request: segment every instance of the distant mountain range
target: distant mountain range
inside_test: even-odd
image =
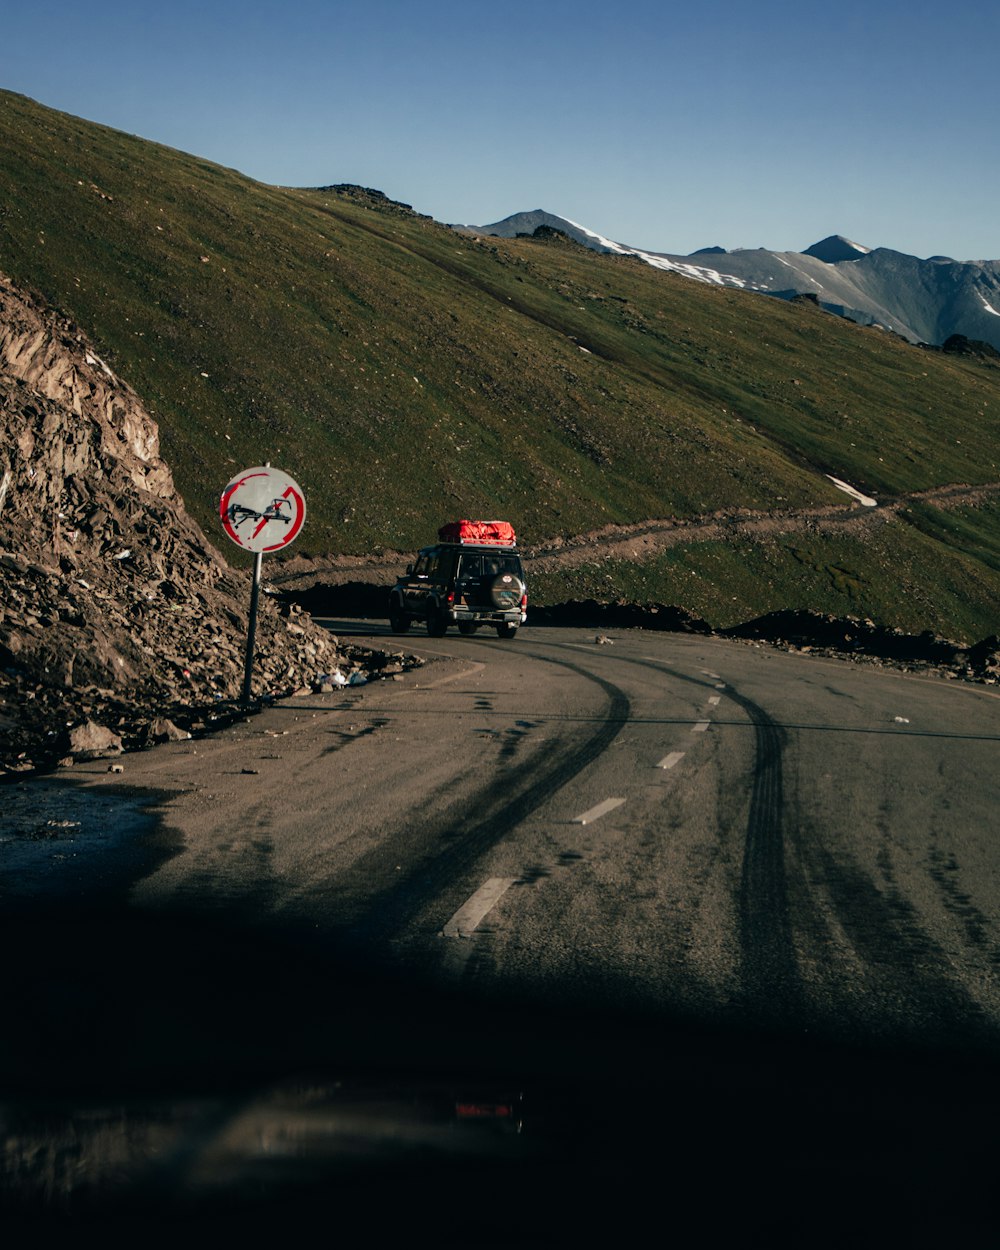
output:
[[[610,240],[572,221],[539,209],[515,214],[490,225],[455,227],[464,231],[503,237],[534,234],[540,227],[561,231],[582,245],[596,251],[636,257],[654,267],[680,274],[698,282],[752,290],[787,299],[799,296],[812,296],[824,309],[859,323],[882,326],[913,342],[941,345],[954,334],[985,342],[1000,350],[1000,260],[959,261],[943,256],[921,259],[886,248],[871,249],[835,234],[800,252],[710,247],[685,255],[649,252]]]

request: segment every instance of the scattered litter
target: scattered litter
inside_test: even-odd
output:
[[[110,764],[107,770],[109,773],[116,774],[120,774],[124,773],[124,766],[120,764]]]
[[[113,558],[116,560],[121,561],[130,558],[132,554],[131,549],[124,549],[117,553]]]
[[[613,640],[605,635],[600,634],[595,637],[594,642],[598,645],[613,645]]]
[[[241,775],[258,775],[259,770],[252,768],[245,768],[247,767],[241,769]]]
[[[347,683],[349,686],[361,686],[367,684],[367,677],[361,672],[359,671],[352,674]]]
[[[318,693],[329,693],[348,684],[348,680],[338,669],[331,673],[318,674],[311,684],[314,691]]]
[[[910,719],[896,715],[894,718],[895,723],[906,724],[910,724]]]

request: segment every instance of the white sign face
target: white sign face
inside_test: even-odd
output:
[[[283,548],[292,542],[300,530],[305,519],[306,508],[303,494],[296,482],[286,474],[268,466],[246,469],[232,480],[223,491],[220,501],[220,515],[225,532],[232,541],[245,550],[256,553],[272,552]]]

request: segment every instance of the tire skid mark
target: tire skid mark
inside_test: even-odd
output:
[[[430,904],[471,868],[478,859],[542,804],[570,782],[608,748],[628,722],[631,703],[623,689],[573,663],[524,650],[539,662],[558,665],[599,686],[608,697],[607,712],[583,743],[554,749],[519,770],[516,780],[505,773],[476,795],[457,804],[435,822],[441,830],[456,829],[462,831],[390,888],[369,897],[366,915],[359,923],[349,924],[342,932],[349,942],[380,946],[393,940],[426,905]],[[364,895],[387,853],[379,846],[358,861],[337,885],[349,894]],[[480,813],[478,820],[469,817],[470,810]]]
[[[743,1009],[764,1022],[785,1022],[802,1014],[802,995],[786,888],[783,779],[782,770],[786,733],[765,711],[727,684],[727,698],[744,711],[755,729],[754,776],[747,822],[738,906]],[[716,674],[705,671],[697,677],[658,661],[614,655],[613,660],[655,670],[702,687],[706,678],[719,680]]]
[[[726,696],[744,710],[755,728],[755,773],[747,824],[739,904],[744,1010],[764,1024],[799,1023],[816,1012],[807,1008],[797,959],[788,893],[786,849],[793,849],[798,860],[817,868],[838,921],[866,973],[870,991],[859,998],[841,984],[834,991],[838,1004],[835,1019],[828,1022],[835,1031],[853,1020],[866,1033],[909,1031],[923,1043],[961,1039],[995,1040],[995,1032],[982,1008],[956,978],[947,975],[947,955],[923,929],[916,911],[890,874],[879,888],[859,866],[827,851],[818,840],[797,829],[786,847],[782,758],[789,726],[780,726],[764,710],[729,686]],[[940,871],[931,874],[942,891],[951,894],[952,910],[966,922],[970,945],[982,938],[980,919],[967,898],[944,885]],[[645,663],[691,681],[698,681],[652,660]],[[638,663],[616,654],[615,660]]]
[[[755,729],[754,776],[747,821],[739,899],[739,933],[743,993],[750,1013],[765,1019],[786,1019],[800,1011],[801,990],[787,896],[785,857],[783,771],[784,732],[759,706],[732,690],[728,696],[745,710]]]
[[[918,913],[891,877],[879,888],[857,864],[832,854],[802,829],[784,830],[783,756],[789,731],[807,726],[780,725],[756,704],[727,685],[727,697],[746,713],[755,731],[754,778],[747,821],[738,905],[743,1010],[766,1026],[800,1023],[816,1011],[808,1009],[797,959],[789,900],[786,850],[793,851],[797,861],[818,870],[837,920],[872,983],[868,993],[859,997],[842,984],[834,989],[839,1027],[861,1024],[863,1033],[886,1031],[885,1012],[891,1002],[889,1032],[909,1029],[920,1042],[952,1042],[958,1038],[995,1042],[996,1033],[982,1008],[960,982],[947,974],[948,958],[920,924]],[[965,923],[967,943],[997,963],[997,952],[986,949],[984,918],[944,874],[948,865],[939,854],[932,862],[931,876],[950,904],[949,910]],[[616,655],[606,657],[618,663],[650,668],[695,685],[703,685],[707,672],[700,678],[659,661]],[[808,929],[808,916],[798,922]]]
[[[902,893],[893,875],[883,871],[880,884],[853,860],[813,844],[806,854],[822,877],[833,911],[854,953],[864,967],[868,992],[861,1001],[838,993],[835,1011],[841,1027],[852,1020],[865,1029],[895,1037],[908,1034],[921,1045],[979,1042],[994,1044],[997,1032],[981,1006],[958,979],[948,973],[949,961],[942,947],[926,932],[916,908]]]
[[[953,874],[958,872],[959,866],[953,854],[946,856],[939,846],[935,846],[928,852],[929,874],[938,888],[945,910],[957,919],[961,927],[965,942],[969,949],[977,953],[986,951],[994,968],[1000,968],[1000,952],[989,949],[991,930],[992,926],[989,918],[975,906],[971,896],[960,888]]]

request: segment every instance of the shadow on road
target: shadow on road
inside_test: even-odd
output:
[[[0,1042],[0,1111],[5,1147],[2,1200],[12,1220],[224,1217],[234,1229],[336,1211],[338,1222],[373,1220],[378,1230],[404,1233],[420,1210],[444,1233],[487,1219],[485,1234],[611,1234],[658,1218],[682,1224],[699,1211],[715,1231],[790,1228],[822,1211],[824,1225],[867,1207],[898,1230],[916,1219],[924,1229],[987,1218],[977,1205],[994,1187],[998,1098],[995,1056],[834,1047],[786,1030],[712,1029],[668,1017],[624,1013],[603,1003],[561,1010],[538,1000],[474,998],[397,975],[290,929],[262,928],[253,916],[159,915],[114,907],[92,912],[59,907],[4,922],[6,1024]]]

